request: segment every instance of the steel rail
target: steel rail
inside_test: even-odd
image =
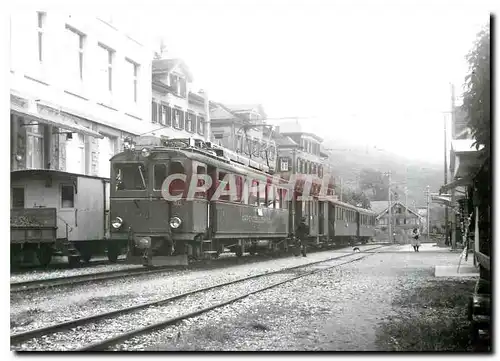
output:
[[[169,269],[168,267],[151,270],[152,269],[145,269],[141,266],[136,268],[131,268],[123,270],[117,270],[113,271],[101,272],[82,274],[65,277],[61,277],[33,280],[31,281],[10,283],[10,292],[13,293],[41,289],[58,286],[74,285],[94,281],[109,280],[117,278],[141,275],[145,274],[163,272]]]
[[[49,326],[11,335],[11,345],[15,345],[27,340],[51,334],[94,322],[99,320],[129,313],[138,310],[167,303],[187,297],[191,295],[234,284],[257,278],[289,271],[313,265],[347,257],[357,254],[355,251],[347,254],[326,259],[327,260],[316,261],[301,265],[285,268],[270,272],[250,276],[231,281],[226,282],[211,286],[190,291],[163,299],[144,303],[137,305],[98,314],[64,322]],[[367,249],[365,252],[384,247],[379,245],[378,247]]]
[[[307,272],[283,281],[278,282],[244,294],[208,307],[179,316],[137,329],[122,333],[114,337],[101,341],[92,344],[75,350],[76,352],[87,351],[105,351],[109,348],[121,342],[141,335],[147,333],[175,324],[183,320],[191,318],[218,308],[220,308],[245,298],[251,295],[262,292],[267,290],[296,280],[307,276],[327,270],[343,265],[361,260],[377,253],[374,252],[358,258],[339,264]],[[328,260],[321,261],[313,263],[322,263],[336,259],[343,258],[357,253],[350,254]],[[302,265],[301,267],[311,266],[309,265]],[[279,272],[285,272],[289,270],[283,270]]]

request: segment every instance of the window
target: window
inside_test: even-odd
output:
[[[45,23],[46,13],[42,12],[37,12],[37,24],[38,44],[38,59],[40,63],[42,63],[44,58],[43,38],[44,32],[44,27]]]
[[[180,114],[180,110],[176,109],[172,109],[173,119],[173,126],[178,129],[181,129]]]
[[[105,46],[101,44],[98,44],[99,59],[100,67],[100,75],[99,73],[100,81],[100,85],[101,89],[105,89],[111,93],[113,86],[112,70],[113,66],[113,55],[114,51]]]
[[[118,191],[126,190],[124,191],[133,190],[144,190],[147,188],[148,180],[148,173],[146,168],[143,163],[119,163],[114,165],[114,170],[115,178],[114,180],[116,184],[115,189]]]
[[[159,123],[163,125],[166,125],[167,123],[167,107],[164,105],[159,105]]]
[[[288,158],[280,158],[280,171],[288,171],[289,169],[289,162]]]
[[[25,204],[25,196],[24,187],[13,187],[12,190],[12,208],[24,208]]]
[[[162,185],[167,176],[167,168],[165,164],[155,164],[154,167],[154,182],[153,189],[156,190],[161,190]]]
[[[73,173],[85,174],[86,157],[85,156],[85,138],[83,134],[74,134],[72,139],[66,142],[66,171]]]
[[[204,135],[204,117],[200,116],[198,116],[197,119],[197,125],[198,129],[197,130],[199,135]]]
[[[192,133],[196,130],[195,129],[194,124],[196,117],[194,114],[187,112],[186,113],[186,119],[185,130]]]
[[[196,174],[207,174],[205,166],[197,166],[196,170]],[[204,199],[206,198],[206,191],[197,191],[195,194],[195,198],[199,198]],[[200,187],[204,186],[204,180],[200,179],[198,179],[197,184],[198,187]]]
[[[183,180],[179,179],[175,179],[170,183],[169,188],[170,195],[174,196],[183,195],[188,187],[188,186]],[[177,161],[172,161],[169,166],[169,170],[168,174],[170,175],[179,174],[185,174],[185,170],[183,165],[181,162]]]
[[[227,173],[219,172],[218,180],[216,189],[218,188],[221,182],[223,182],[224,179]],[[221,195],[219,199],[225,201],[230,201],[230,196],[228,195]],[[225,185],[224,188],[225,191],[229,191],[230,189],[230,185],[229,183]]]
[[[129,100],[133,101],[135,103],[139,102],[138,101],[138,77],[139,65],[136,63],[128,59],[126,59],[126,63],[128,70],[128,76],[130,80],[128,86],[130,87],[127,93],[127,95],[126,99]]]
[[[74,186],[72,185],[62,185],[61,188],[61,208],[74,208]]]
[[[31,125],[26,127],[27,142],[26,161],[26,167],[29,169],[44,169],[44,126],[39,124],[37,125]]]
[[[69,58],[68,60],[69,72],[71,77],[76,80],[82,81],[84,73],[84,47],[85,35],[70,27],[66,26],[68,38],[68,54]]]

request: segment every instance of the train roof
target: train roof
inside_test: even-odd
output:
[[[34,176],[39,175],[43,176],[64,177],[74,177],[78,178],[79,177],[96,179],[108,181],[111,179],[104,177],[94,176],[68,172],[50,169],[26,169],[22,170],[17,170],[11,171],[11,179],[17,179],[29,176]]]
[[[220,168],[236,172],[237,173],[257,175],[261,178],[277,177],[281,180],[286,181],[277,174],[262,171],[251,166],[240,163],[216,154],[215,150],[207,149],[201,149],[194,147],[184,147],[148,146],[142,146],[141,144],[140,149],[146,148],[150,150],[152,154],[157,153],[155,154],[167,153],[171,155],[185,157],[185,158],[216,166]],[[111,159],[112,162],[116,161],[125,160],[129,150],[126,150],[114,155]],[[141,150],[137,149],[133,152],[139,155]]]
[[[338,200],[329,200],[329,202],[349,209],[355,210],[361,213],[373,215],[377,215],[376,214],[374,211],[355,206],[348,203],[342,202]]]

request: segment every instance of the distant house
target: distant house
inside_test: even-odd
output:
[[[391,216],[392,232],[396,234],[396,238],[398,241],[405,240],[406,238],[411,232],[414,227],[420,227],[424,223],[421,215],[419,215],[417,211],[412,209],[399,201],[392,202],[391,211]],[[387,236],[389,221],[389,206],[387,201],[371,201],[371,209],[377,213],[376,222],[377,220],[376,228],[379,234],[379,238],[386,238]]]

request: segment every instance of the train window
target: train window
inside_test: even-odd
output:
[[[170,184],[169,189],[169,193],[173,196],[177,196],[183,194],[186,188],[186,183],[181,179],[178,178],[173,180]],[[168,175],[181,174],[185,174],[185,170],[183,165],[181,162],[177,161],[171,161],[169,168]]]
[[[218,180],[217,185],[217,189],[221,181],[222,182],[223,182],[225,177],[226,177],[226,173],[222,172],[219,172]],[[228,201],[230,201],[230,195],[220,195],[219,200]],[[226,184],[224,187],[225,192],[226,191],[230,190],[230,184]]]
[[[61,188],[61,208],[74,208],[74,186],[72,185],[62,185]]]
[[[243,193],[244,181],[242,177],[238,175],[235,175],[236,191],[236,197],[235,201],[237,202],[241,202],[243,198]]]
[[[162,185],[167,176],[167,168],[165,164],[155,164],[154,167],[154,182],[153,189],[156,190],[160,190],[162,189]]]
[[[207,174],[206,169],[204,166],[197,166],[196,170],[196,174]],[[205,199],[206,197],[206,191],[197,191],[195,194],[195,198],[200,198]],[[201,187],[204,185],[204,181],[202,179],[198,179],[197,183],[197,187]]]
[[[148,173],[146,168],[143,163],[122,163],[120,164],[115,164],[114,167],[116,186],[116,190],[144,190],[147,188],[148,180]]]
[[[275,206],[276,200],[276,191],[277,191],[275,186],[271,184],[266,187],[266,196],[267,194],[266,200],[268,209],[269,208],[276,208],[276,204]]]
[[[253,188],[253,190],[249,190],[248,199],[248,204],[258,206],[259,204],[259,197],[258,190],[259,182],[256,180],[252,180],[252,184],[251,188]]]
[[[24,187],[13,187],[12,190],[12,208],[24,208],[25,204],[25,196]]]

